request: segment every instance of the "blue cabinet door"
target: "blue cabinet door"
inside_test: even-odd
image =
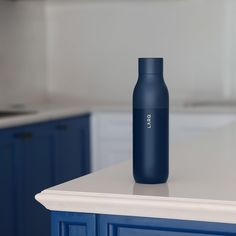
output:
[[[59,184],[73,179],[89,173],[90,168],[90,164],[89,131],[89,114],[84,116],[68,119],[63,120],[57,123],[54,128],[55,129],[53,143],[53,154],[54,164],[55,184]]]
[[[17,209],[16,200],[17,198],[15,186],[16,186],[16,167],[15,162],[18,145],[12,136],[12,132],[9,130],[1,130],[0,133],[0,235],[5,236],[16,236],[17,231],[16,227],[17,221]]]
[[[53,169],[51,156],[52,150],[52,136],[50,130],[50,126],[44,124],[42,125],[25,126],[22,131],[15,133],[15,138],[20,144],[20,151],[16,152],[17,179],[16,183],[17,193],[17,204],[18,212],[17,216],[18,220],[17,232],[19,236],[50,236],[50,216],[48,211],[44,207],[37,203],[34,197],[37,193],[53,185],[53,178],[52,173]]]
[[[118,216],[104,215],[98,215],[98,235],[101,236],[164,236],[213,236],[232,235],[236,235],[236,225],[230,224],[210,223],[206,222],[188,221],[179,220],[161,219],[141,217]]]
[[[95,214],[90,214],[80,213],[82,214],[75,213],[57,212],[53,212],[51,213],[52,219],[52,235],[55,236],[96,236],[96,218]]]
[[[80,176],[89,173],[90,160],[89,149],[89,115],[78,117],[24,126],[17,128],[4,129],[0,130],[0,227],[0,235],[5,236],[50,236],[50,219],[48,211],[34,199],[35,194],[47,188],[57,184]]]

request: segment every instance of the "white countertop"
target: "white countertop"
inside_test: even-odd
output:
[[[131,106],[118,105],[106,104],[91,104],[87,103],[59,104],[51,102],[53,103],[38,104],[30,105],[26,106],[23,110],[30,111],[35,111],[35,113],[24,115],[15,116],[2,118],[0,116],[0,128],[7,128],[34,123],[53,120],[57,119],[70,117],[79,115],[87,113],[98,112],[131,112]],[[225,115],[236,115],[236,107],[230,106],[171,106],[170,111],[174,113],[187,114],[200,114]],[[6,111],[10,110],[17,111],[17,109],[9,109],[9,107],[4,106],[0,106],[0,110]],[[20,108],[18,111],[22,111]]]
[[[19,109],[10,109],[6,107],[0,107],[0,110],[7,111],[34,111],[34,113],[30,114],[13,116],[9,117],[1,118],[0,116],[0,128],[7,128],[30,124],[40,122],[53,120],[63,118],[71,117],[92,112],[111,111],[119,112],[120,111],[128,111],[128,107],[118,106],[111,106],[89,105],[85,105],[81,104],[75,105],[61,104],[49,103],[44,104],[26,106],[23,110]]]
[[[109,214],[168,218],[194,220],[214,222],[236,223],[236,124],[232,124],[223,128],[212,130],[202,136],[183,142],[176,144],[170,148],[170,177],[167,184],[155,185],[147,185],[137,184],[133,181],[131,162],[126,162],[91,174],[45,190],[36,196],[37,200],[50,210]]]

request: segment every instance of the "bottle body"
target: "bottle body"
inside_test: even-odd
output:
[[[133,97],[133,170],[134,178],[137,183],[141,183],[154,184],[167,182],[169,170],[169,100],[168,91],[163,78],[162,71],[158,70],[153,73],[140,73],[139,78],[134,90]],[[147,63],[155,61],[155,66],[162,66],[162,59],[150,58],[152,59],[147,58],[143,59],[139,59],[139,67],[143,60]],[[145,67],[144,72],[148,69]]]

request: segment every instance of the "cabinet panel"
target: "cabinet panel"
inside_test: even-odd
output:
[[[36,202],[34,198],[35,194],[53,185],[53,181],[52,172],[53,168],[51,155],[52,151],[52,137],[49,131],[51,129],[45,125],[32,126],[24,127],[24,131],[16,133],[16,139],[18,139],[21,147],[21,151],[17,153],[17,169],[18,177],[17,181],[18,203],[17,201],[18,209],[18,216],[19,221],[18,228],[19,236],[39,236],[43,235],[45,236],[50,235],[50,217],[48,211]]]
[[[17,144],[13,138],[12,140],[11,132],[7,130],[3,131],[0,131],[0,188],[0,229],[1,235],[6,236],[16,236],[16,212],[17,208],[16,203],[16,197],[15,183],[16,179],[15,170],[16,170],[15,165],[15,155],[17,150]]]
[[[86,116],[82,117],[73,119],[66,119],[58,123],[55,127],[53,142],[53,148],[54,152],[53,157],[55,165],[55,184],[59,184],[73,179],[89,173],[90,160],[89,149],[89,118]]]
[[[87,228],[85,224],[73,223],[61,223],[61,229],[62,235],[75,236],[86,236],[87,234]]]
[[[113,230],[109,232],[112,232],[108,235],[119,236],[160,236],[214,236],[222,236],[222,234],[213,234],[203,233],[205,234],[199,233],[195,233],[180,231],[182,232],[174,231],[162,230],[154,229],[150,229],[134,228],[116,227],[111,229]]]
[[[105,215],[98,215],[98,235],[101,236],[158,236],[209,236],[236,235],[236,225],[231,224],[213,223],[193,221],[180,220],[162,219],[142,217],[119,216]]]
[[[75,213],[56,212],[52,212],[52,235],[55,236],[96,236],[96,218],[95,214]]]

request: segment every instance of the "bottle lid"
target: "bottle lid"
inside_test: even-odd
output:
[[[139,74],[162,74],[163,72],[163,58],[139,58]]]

